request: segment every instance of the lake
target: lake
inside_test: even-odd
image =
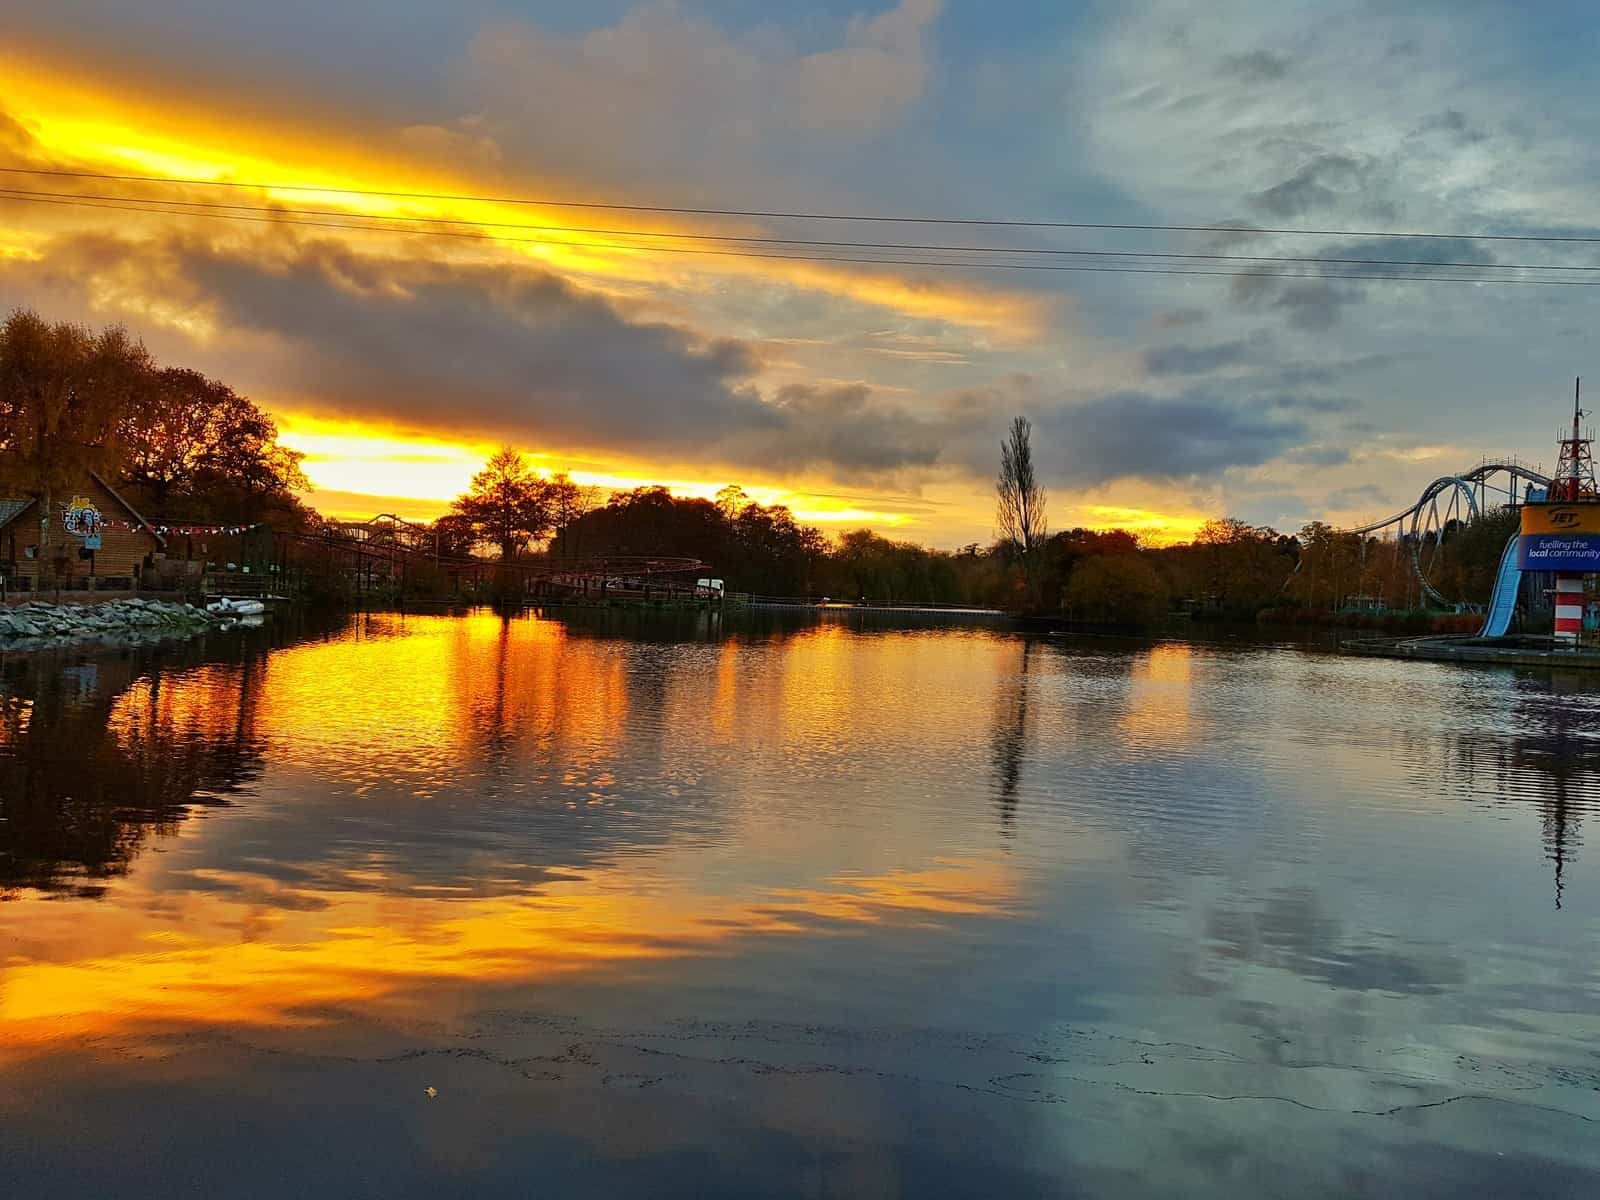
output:
[[[1288,643],[1021,636],[998,624],[861,616],[478,615],[365,617],[319,631],[211,634],[196,644],[110,654],[7,655],[0,663],[0,1194],[64,1197],[845,1196],[1586,1196],[1600,1195],[1600,839],[1600,679],[1353,658]]]

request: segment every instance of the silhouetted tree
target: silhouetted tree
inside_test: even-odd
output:
[[[468,492],[453,503],[452,512],[471,526],[477,540],[496,546],[502,559],[509,560],[527,551],[532,543],[548,536],[554,528],[547,488],[520,452],[508,445],[493,454],[480,472],[474,475]]]
[[[542,482],[553,533],[558,535],[600,504],[601,500],[598,488],[576,484],[565,472],[558,472]],[[576,555],[581,552],[574,538],[568,547],[569,553]]]
[[[259,407],[221,382],[184,368],[165,368],[153,372],[148,390],[139,404],[124,414],[117,433],[123,448],[122,479],[156,516],[248,522],[276,515],[293,517],[298,525],[304,523],[295,493],[310,487],[300,466],[303,455],[280,444],[276,424]]]
[[[1046,496],[1037,479],[1031,451],[1031,424],[1026,417],[1018,416],[1013,419],[1008,435],[1001,448],[1001,466],[997,479],[997,521],[1002,539],[1012,547],[1022,565],[1032,603],[1037,603],[1038,550],[1047,536]]]

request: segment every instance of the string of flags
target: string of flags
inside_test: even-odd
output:
[[[101,519],[101,527],[132,531],[151,530],[164,537],[171,535],[186,536],[238,536],[263,526],[259,523],[228,525],[182,524],[168,524],[159,522],[141,523],[117,519]]]

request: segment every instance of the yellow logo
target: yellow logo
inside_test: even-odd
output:
[[[1523,507],[1521,515],[1521,532],[1526,535],[1549,534],[1600,534],[1600,503],[1590,504],[1555,503],[1551,504],[1530,504]]]
[[[68,534],[82,537],[86,537],[98,534],[103,524],[102,515],[89,498],[76,494],[65,507],[63,515],[63,527]]]

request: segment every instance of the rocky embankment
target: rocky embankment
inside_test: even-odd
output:
[[[217,621],[203,609],[188,604],[133,598],[94,604],[54,604],[36,600],[19,605],[0,608],[0,649],[27,649],[70,642],[99,641],[114,643],[146,642],[176,637],[190,637],[212,627]]]

